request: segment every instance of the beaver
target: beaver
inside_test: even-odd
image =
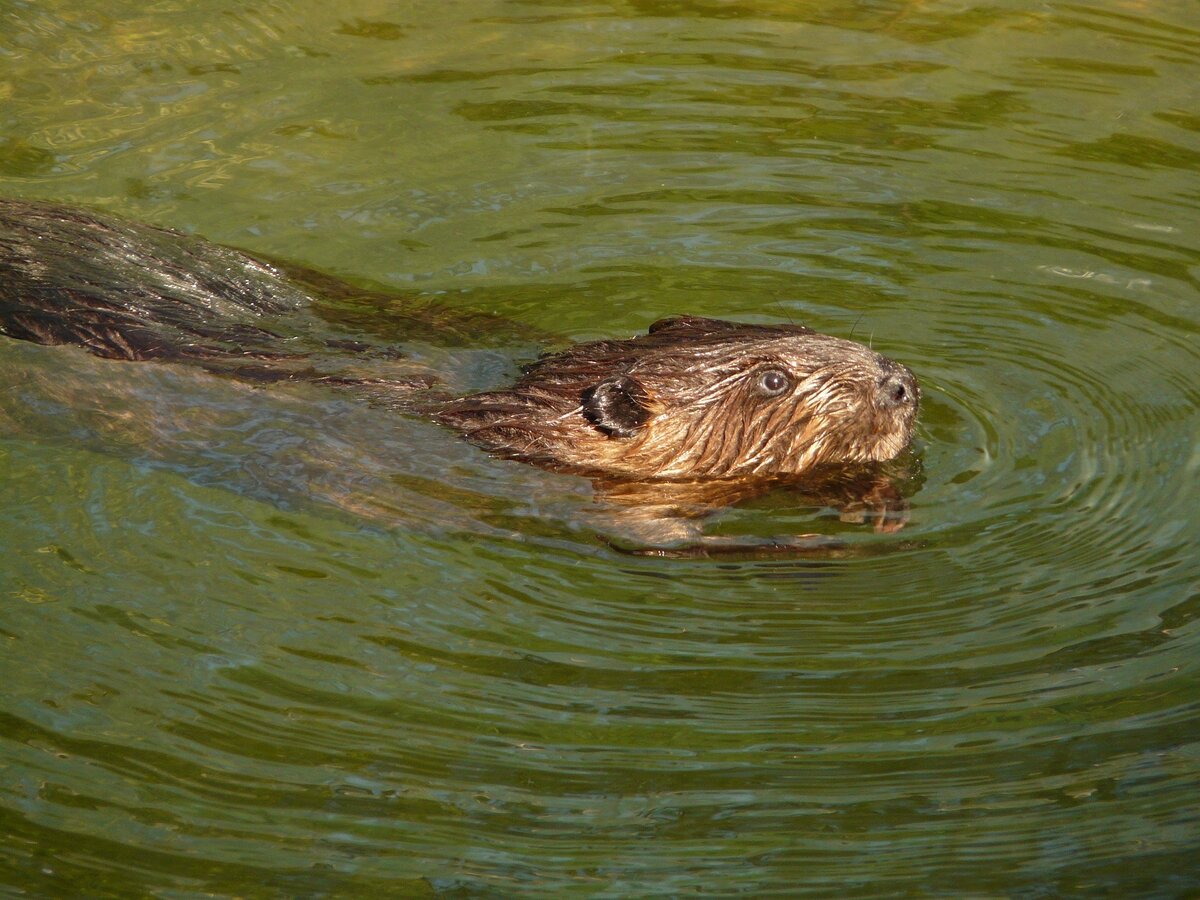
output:
[[[795,476],[827,463],[853,464],[891,460],[909,444],[919,400],[917,382],[910,369],[858,344],[797,325],[756,325],[681,315],[656,321],[645,335],[629,339],[586,342],[532,363],[512,388],[476,394],[446,403],[434,413],[437,420],[461,431],[469,440],[495,453],[559,469],[654,480]]]
[[[797,477],[823,467],[877,463],[895,458],[910,442],[919,403],[918,381],[908,368],[860,344],[792,324],[761,325],[685,316],[657,320],[641,337],[583,342],[539,358],[507,388],[449,396],[437,394],[438,373],[420,370],[392,343],[344,327],[354,316],[332,316],[327,299],[337,280],[165,229],[51,203],[0,199],[0,335],[45,344],[72,344],[105,358],[191,363],[238,379],[320,382],[390,407],[431,417],[493,454],[551,469],[625,481],[667,482]],[[493,322],[486,318],[459,329],[481,335]],[[448,330],[452,316],[435,309]],[[413,313],[409,322],[430,321]]]

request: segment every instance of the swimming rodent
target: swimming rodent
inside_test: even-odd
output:
[[[911,371],[862,345],[794,325],[753,325],[687,316],[664,319],[651,325],[648,334],[631,339],[586,342],[539,360],[509,389],[478,394],[447,403],[436,412],[436,418],[492,452],[557,468],[654,480],[796,476],[824,464],[855,464],[891,460],[909,444],[920,393]]]
[[[881,462],[895,457],[910,443],[919,401],[918,383],[910,370],[860,344],[794,325],[757,325],[683,316],[659,320],[642,337],[582,343],[538,359],[509,388],[447,398],[430,391],[438,374],[399,364],[392,378],[364,377],[355,365],[361,358],[400,356],[388,343],[356,331],[353,315],[336,322],[318,304],[341,283],[326,276],[270,262],[185,234],[65,206],[30,201],[0,200],[0,335],[45,344],[73,344],[110,359],[186,362],[244,379],[321,381],[401,409],[428,415],[494,454],[557,470],[629,481],[683,481],[795,477],[821,467]],[[453,314],[427,306],[410,316],[413,328],[452,328]],[[478,315],[463,331],[480,334],[498,320]]]

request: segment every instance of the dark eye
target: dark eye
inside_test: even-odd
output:
[[[787,373],[778,369],[768,369],[760,373],[757,383],[757,388],[759,392],[767,396],[778,396],[787,390],[790,386],[791,382]]]

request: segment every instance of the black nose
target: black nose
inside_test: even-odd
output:
[[[909,406],[915,407],[918,400],[918,390],[915,379],[910,371],[898,366],[895,370],[891,371],[880,379],[878,396],[880,405],[886,408],[895,408]]]

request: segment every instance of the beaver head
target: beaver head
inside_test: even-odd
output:
[[[448,402],[434,414],[442,422],[461,431],[467,439],[493,453],[557,469],[638,479],[684,479],[788,476],[802,474],[819,465],[883,461],[895,457],[910,441],[920,393],[911,370],[859,344],[793,325],[752,325],[693,317],[675,317],[656,322],[643,337],[583,343],[535,361],[510,389],[476,394]]]

